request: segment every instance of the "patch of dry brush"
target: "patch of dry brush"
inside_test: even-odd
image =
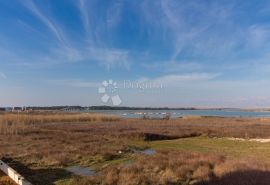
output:
[[[29,129],[33,128],[36,124],[51,123],[72,122],[94,122],[99,121],[103,122],[110,121],[119,121],[119,118],[115,116],[99,114],[95,113],[72,113],[74,114],[68,113],[51,113],[45,112],[43,113],[10,113],[0,114],[0,134],[4,134],[15,135],[22,133],[25,133],[26,130]]]
[[[270,120],[250,119],[220,118],[180,119],[170,120],[151,120],[129,119],[120,119],[115,117],[91,114],[72,114],[48,113],[44,115],[36,114],[26,115],[28,114],[12,114],[0,115],[0,126],[2,130],[0,136],[0,156],[16,158],[19,158],[28,164],[43,165],[65,165],[75,161],[85,161],[87,164],[91,163],[93,157],[100,156],[117,156],[119,150],[124,150],[131,141],[138,140],[150,140],[171,139],[201,135],[207,135],[211,137],[253,137],[266,138],[270,137]]]
[[[44,168],[49,167],[61,167],[77,163],[89,165],[95,164],[99,160],[110,160],[117,156],[119,150],[124,151],[127,146],[134,140],[150,140],[171,139],[201,135],[207,135],[211,137],[229,137],[270,138],[270,120],[235,118],[208,118],[160,120],[120,119],[115,117],[90,114],[71,114],[53,113],[39,114],[8,114],[0,115],[1,130],[0,139],[0,157],[10,157],[21,162],[26,166]],[[92,179],[86,178],[75,178],[73,184],[87,185],[91,182],[99,184],[121,184],[128,182],[135,184],[149,184],[198,183],[204,181],[210,184],[223,185],[231,175],[236,179],[240,175],[253,177],[255,179],[261,178],[265,180],[268,168],[268,165],[255,162],[251,160],[235,161],[228,161],[219,156],[169,151],[171,152],[159,152],[153,156],[141,156],[132,165],[116,166],[112,166],[104,169],[104,173]],[[246,183],[245,185],[256,185],[251,183],[251,184]],[[226,185],[235,185],[227,183]]]
[[[160,152],[153,156],[142,156],[137,159],[133,164],[129,165],[124,165],[116,167],[107,168],[102,174],[103,175],[98,175],[94,178],[89,180],[89,183],[96,184],[103,184],[110,185],[108,184],[128,185],[151,184],[188,184],[197,182],[202,181],[206,181],[210,179],[214,174],[213,170],[215,165],[222,163],[223,159],[222,157],[216,156],[206,155],[194,153],[183,153],[172,151],[170,152]]]
[[[270,178],[270,164],[252,160],[244,159],[239,161],[229,160],[221,156],[196,153],[190,153],[172,151],[160,152],[153,156],[140,156],[134,163],[106,168],[105,170],[93,177],[87,178],[73,179],[73,184],[87,185],[89,184],[112,185],[148,185],[152,184],[167,185],[244,185],[268,185]]]

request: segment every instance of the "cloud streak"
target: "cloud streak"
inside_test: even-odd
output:
[[[73,87],[86,88],[95,88],[99,87],[100,84],[99,83],[86,81],[79,79],[61,79],[57,80],[46,80],[45,82],[52,85]]]
[[[140,82],[152,82],[156,84],[162,84],[163,87],[175,87],[179,88],[180,87],[184,84],[189,83],[187,84],[194,83],[200,83],[204,82],[204,83],[215,79],[222,75],[219,73],[183,73],[181,74],[172,74],[164,75],[159,77],[153,78],[142,78],[137,81]]]
[[[50,48],[48,53],[44,54],[47,56],[42,58],[39,56],[31,55],[31,61],[38,61],[42,64],[39,66],[43,66],[47,64],[50,65],[68,62],[82,62],[80,61],[89,62],[98,62],[102,66],[109,70],[117,68],[124,68],[129,69],[131,63],[128,50],[111,47],[106,46],[106,42],[103,42],[101,37],[96,33],[98,29],[102,31],[106,31],[106,26],[95,25],[90,23],[90,18],[88,2],[84,0],[77,1],[77,6],[81,15],[82,22],[86,33],[85,37],[86,43],[67,39],[67,35],[56,22],[52,16],[49,16],[42,12],[41,10],[33,0],[20,1],[32,14],[46,26],[55,37],[60,45],[58,48]],[[107,24],[111,26],[115,25],[117,21],[120,14],[116,16],[111,16],[114,12],[109,8],[107,17],[108,17],[106,25]],[[30,66],[31,64],[30,60],[27,58],[19,60],[27,61],[22,63]],[[121,11],[121,7],[118,3],[117,6],[113,6],[117,9],[117,13]],[[69,43],[75,43],[76,47],[73,46]],[[39,65],[33,64],[34,67]],[[97,19],[95,22],[97,25]]]
[[[78,5],[81,15],[82,21],[84,25],[86,32],[87,33],[91,32],[90,31],[90,23],[88,11],[86,5],[86,0],[80,0],[78,1]]]
[[[20,2],[33,13],[43,24],[47,26],[47,27],[56,37],[64,46],[67,46],[67,43],[61,30],[56,24],[51,21],[48,17],[44,15],[32,0],[25,0]]]
[[[128,69],[130,68],[129,54],[128,51],[116,49],[98,48],[89,48],[89,57],[92,57],[94,61],[95,60],[96,60],[100,63],[105,66],[107,70],[109,70],[116,67],[120,67]]]
[[[0,31],[0,65],[3,72],[10,74],[8,82],[15,78],[13,74],[21,71],[24,75],[20,82],[24,80],[26,85],[30,86],[25,79],[39,81],[34,77],[61,78],[69,78],[65,80],[50,82],[60,86],[83,87],[92,87],[93,85],[86,77],[93,79],[106,80],[101,78],[115,78],[138,79],[142,81],[152,80],[168,86],[173,96],[165,95],[179,99],[183,96],[178,94],[186,92],[185,100],[194,100],[204,91],[205,104],[214,94],[216,103],[221,97],[228,102],[232,99],[240,102],[242,94],[247,101],[250,97],[253,101],[260,100],[253,97],[269,97],[260,90],[260,87],[269,92],[269,88],[263,87],[269,81],[270,69],[269,61],[270,39],[270,24],[266,21],[268,17],[267,11],[260,11],[260,7],[265,7],[264,2],[259,2],[255,7],[252,1],[241,2],[233,1],[229,3],[222,1],[209,1],[205,2],[174,0],[141,1],[137,3],[119,0],[112,1],[84,0],[68,0],[63,2],[28,0],[20,0],[19,4],[15,3],[14,8],[6,3],[1,4],[10,11],[0,11],[4,27]],[[259,83],[263,79],[267,79],[265,83]],[[0,74],[0,78],[4,80],[5,76]],[[256,86],[257,82],[262,86]]]
[[[7,76],[2,72],[0,72],[0,79],[7,79]]]

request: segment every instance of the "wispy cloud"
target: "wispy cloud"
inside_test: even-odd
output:
[[[106,16],[106,23],[108,28],[112,28],[117,26],[120,22],[122,19],[123,13],[122,15],[123,5],[121,1],[115,1],[115,2],[112,6],[108,8]]]
[[[137,81],[143,82],[147,82],[148,81],[159,84],[162,84],[162,86],[167,87],[179,87],[184,84],[187,83],[198,83],[205,82],[216,79],[218,77],[222,75],[219,73],[184,73],[182,74],[170,74],[154,78],[142,78]]]
[[[25,62],[19,62],[20,66],[22,64],[30,66],[33,63],[28,61],[38,61],[42,65],[37,65],[39,66],[50,65],[61,63],[70,62],[91,62],[95,61],[102,65],[108,70],[116,68],[129,68],[131,64],[128,50],[120,49],[113,47],[108,47],[106,43],[96,30],[106,32],[107,30],[107,25],[111,26],[115,25],[120,16],[118,12],[116,17],[110,15],[114,15],[114,10],[110,8],[108,10],[108,15],[105,16],[104,22],[106,23],[103,27],[99,20],[92,21],[95,22],[91,24],[91,19],[89,11],[89,3],[85,0],[80,0],[76,2],[80,12],[83,25],[86,33],[85,40],[90,42],[82,42],[78,40],[73,40],[67,37],[67,35],[61,27],[57,22],[52,15],[49,16],[45,13],[38,6],[33,0],[26,0],[21,2],[32,14],[46,26],[55,37],[60,45],[57,48],[53,47],[49,49],[49,53],[44,53],[45,57],[36,56],[32,53],[31,60],[28,58],[19,60]],[[114,7],[119,12],[121,11],[121,6],[118,2]],[[33,64],[33,66],[37,66],[36,64]]]
[[[88,88],[97,88],[100,84],[95,82],[91,82],[79,79],[60,79],[56,80],[46,80],[45,82],[52,85],[57,85],[73,87]]]
[[[269,31],[270,33],[270,25],[261,25],[256,24],[249,26],[247,30],[246,35],[247,37],[245,41],[246,41],[246,47],[261,48],[262,50],[264,46],[265,47],[269,48],[270,46],[269,42],[268,42],[270,39]]]
[[[27,9],[31,11],[33,15],[45,25],[55,37],[57,40],[59,45],[57,48],[53,47],[54,48],[49,49],[50,53],[45,53],[46,57],[41,58],[38,56],[34,59],[39,61],[42,63],[46,63],[46,62],[50,65],[54,63],[72,62],[76,61],[80,61],[83,57],[83,53],[79,50],[71,45],[69,40],[68,40],[66,35],[59,24],[56,22],[54,18],[49,16],[41,11],[39,7],[35,4],[33,0],[24,0],[26,1],[21,1],[21,2]],[[33,54],[32,57],[36,57]]]
[[[27,8],[49,29],[56,37],[64,46],[68,46],[66,45],[68,44],[62,31],[56,23],[55,23],[42,13],[41,11],[32,0],[24,0],[20,2]]]
[[[79,0],[78,2],[78,6],[81,13],[81,16],[84,27],[86,31],[86,33],[89,33],[90,29],[90,23],[88,11],[86,3],[87,3],[86,0]]]
[[[190,73],[188,74],[173,74],[167,75],[160,77],[156,78],[155,81],[159,81],[166,84],[171,84],[175,83],[176,84],[180,82],[205,81],[211,80],[216,78],[216,77],[220,76],[220,74],[214,73]]]
[[[173,40],[175,49],[172,56],[172,60],[176,60],[179,56],[186,55],[186,52],[188,52],[190,56],[212,57],[211,58],[222,55],[222,56],[226,56],[227,52],[231,50],[234,46],[234,38],[235,34],[238,34],[237,26],[232,22],[231,17],[232,5],[222,6],[222,8],[214,3],[205,4],[197,2],[187,2],[183,7],[181,2],[177,1],[170,1],[166,0],[161,2],[161,9],[164,13],[166,22],[164,24],[169,27],[171,31],[174,36]],[[191,11],[198,16],[187,17],[187,13]],[[226,30],[232,30],[231,34],[218,29],[217,27],[220,27]],[[221,45],[218,43],[224,43]]]
[[[205,68],[204,67],[201,63],[194,61],[183,61],[179,62],[175,61],[164,61],[160,62],[158,61],[154,63],[148,63],[146,62],[141,64],[142,66],[143,67],[149,69],[161,70],[167,72],[188,72],[201,71]]]
[[[96,68],[108,75],[120,77],[128,73],[131,79],[139,79],[140,83],[148,80],[161,83],[165,86],[169,86],[174,88],[171,93],[178,99],[180,90],[186,92],[186,101],[197,98],[189,93],[199,94],[206,93],[199,101],[211,102],[212,95],[216,96],[214,101],[218,102],[220,97],[224,94],[224,101],[248,101],[249,98],[256,101],[256,97],[267,97],[269,80],[263,83],[258,82],[262,79],[269,79],[270,71],[269,59],[270,41],[270,25],[267,21],[267,10],[259,11],[266,4],[262,2],[253,7],[253,2],[249,1],[240,4],[234,0],[229,3],[221,1],[209,1],[205,2],[174,0],[162,0],[134,2],[118,0],[112,1],[103,1],[71,0],[65,1],[64,8],[59,9],[61,2],[54,4],[54,1],[21,0],[19,6],[15,3],[16,8],[10,8],[11,12],[5,11],[3,16],[9,16],[0,32],[0,61],[1,69],[8,74],[19,71],[28,75],[33,81],[37,71],[31,68],[39,68],[45,75],[59,77],[73,75],[77,78],[96,75]],[[75,87],[95,87],[93,83],[86,79],[63,79],[49,82],[52,84]],[[0,73],[0,80],[7,77]],[[90,71],[78,71],[84,67]],[[120,67],[130,71],[118,70]],[[52,70],[42,69],[49,66]],[[251,18],[250,13],[255,13]],[[12,75],[8,81],[13,79]],[[264,87],[264,92],[260,89]],[[104,70],[113,70],[108,72]]]
[[[167,49],[172,55],[160,61],[152,58],[157,53],[151,53],[148,61],[140,66],[162,68],[167,72],[174,72],[187,70],[189,72],[203,72],[203,69],[209,67],[209,63],[221,63],[225,61],[227,64],[234,65],[234,61],[242,60],[241,56],[246,53],[252,53],[255,49],[257,55],[261,55],[270,48],[269,26],[257,24],[242,26],[238,25],[232,17],[236,11],[233,3],[220,6],[219,3],[208,3],[188,2],[169,0],[162,0],[153,2],[143,2],[133,13],[141,19],[141,26],[137,28],[150,34],[151,38],[157,32],[156,36],[164,38],[165,46],[168,47],[173,43],[173,48]],[[136,51],[136,55],[131,56],[134,51],[133,49],[115,47],[108,36],[113,35],[111,27],[117,27],[124,15],[122,1],[115,1],[105,8],[101,15],[96,9],[99,2],[91,2],[84,0],[75,1],[75,8],[78,8],[86,34],[83,40],[72,39],[72,37],[68,37],[65,31],[53,16],[53,13],[48,15],[44,9],[32,0],[20,1],[31,13],[47,27],[60,44],[59,48],[50,48],[48,53],[44,52],[44,56],[32,54],[31,58],[20,59],[31,65],[31,61],[40,61],[42,65],[47,63],[51,65],[54,63],[74,62],[83,61],[89,62],[96,61],[107,69],[111,69],[120,67],[129,69],[132,64],[132,61],[136,61],[142,53]],[[237,50],[240,46],[242,50]]]
[[[128,51],[124,50],[116,49],[98,48],[94,48],[90,47],[89,50],[89,57],[92,57],[94,61],[95,60],[96,60],[103,65],[109,70],[116,67],[120,67],[124,68],[129,69],[131,64],[129,59],[129,55]]]
[[[254,71],[267,65],[263,62],[258,62],[267,57],[267,52],[270,48],[270,42],[269,31],[270,25],[267,23],[258,23],[250,21],[243,24],[234,18],[237,17],[245,18],[245,13],[239,9],[239,6],[233,2],[225,5],[222,3],[213,2],[205,3],[191,1],[165,0],[161,0],[154,3],[143,3],[143,10],[145,18],[148,24],[154,27],[159,33],[159,37],[165,37],[163,44],[170,48],[171,54],[168,58],[162,61],[155,60],[155,62],[142,64],[145,67],[163,68],[163,71],[181,71],[185,70],[193,72],[202,72],[207,69],[226,72],[219,66],[232,66],[239,65],[246,66],[242,69]],[[242,57],[247,55],[248,58]]]
[[[93,60],[98,62],[108,70],[115,68],[124,68],[129,69],[131,64],[129,56],[129,51],[124,49],[120,49],[106,46],[108,41],[104,41],[104,37],[100,36],[102,32],[106,32],[110,31],[109,28],[117,25],[121,17],[121,12],[122,8],[121,3],[117,2],[107,9],[107,14],[100,16],[95,15],[89,13],[89,9],[90,5],[86,0],[79,0],[77,5],[80,11],[82,21],[85,29],[87,40],[89,41],[85,47],[87,47],[83,54],[84,60]]]
[[[2,72],[0,72],[0,79],[7,79],[7,76]]]

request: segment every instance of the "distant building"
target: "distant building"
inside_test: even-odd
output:
[[[19,112],[23,111],[23,108],[21,107],[13,107],[12,110],[12,112]]]

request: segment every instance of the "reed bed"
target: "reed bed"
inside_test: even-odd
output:
[[[226,159],[226,158],[222,156],[198,153],[170,151],[160,152],[153,156],[139,156],[136,161],[128,165],[114,166],[105,169],[103,173],[100,173],[95,176],[88,178],[73,179],[72,184],[88,185],[89,184],[112,185],[110,184],[125,185],[153,184],[166,185],[268,185],[270,179],[269,174],[270,164],[266,162],[261,162],[247,159],[237,160]]]
[[[7,113],[5,114],[1,114],[0,117],[0,134],[4,134],[13,135],[24,133],[28,129],[34,128],[36,124],[51,123],[61,123],[65,122],[69,123],[72,122],[99,122],[97,121],[104,122],[119,121],[120,119],[119,117],[111,115],[107,115],[95,113],[50,113],[52,114],[44,113]]]
[[[227,140],[218,137],[255,138],[270,138],[270,119],[262,119],[203,117],[199,118],[160,120],[125,119],[97,114],[45,112],[46,113],[34,112],[35,113],[0,114],[0,123],[9,124],[7,129],[2,130],[6,135],[0,133],[0,157],[11,158],[17,160],[30,168],[30,172],[14,168],[31,182],[36,185],[55,184],[56,180],[66,179],[64,168],[71,165],[94,166],[98,172],[93,178],[86,178],[69,176],[70,182],[64,185],[114,184],[143,184],[182,184],[205,185],[268,185],[270,180],[270,156],[267,150],[269,143],[260,143],[259,149],[253,144],[248,144],[253,148],[247,148],[246,142],[235,142],[238,147],[228,147]],[[139,154],[133,153],[131,148],[142,148],[149,147],[157,150],[157,154],[150,156],[138,156]],[[203,136],[198,138],[188,138],[199,135]],[[166,147],[168,142],[172,148]],[[176,138],[187,138],[182,140]],[[218,155],[224,155],[224,158]],[[214,144],[218,141],[218,145]]]

